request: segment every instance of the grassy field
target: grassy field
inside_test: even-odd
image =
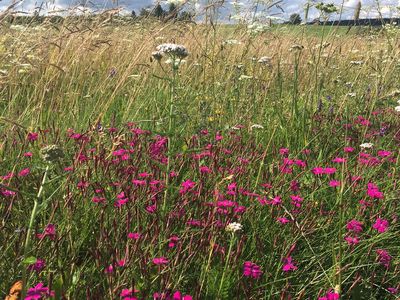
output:
[[[136,23],[75,20],[56,25],[20,26],[1,24],[0,36],[0,298],[6,297],[14,283],[21,281],[21,287],[14,286],[22,299],[340,299],[398,299],[400,291],[399,162],[400,128],[400,81],[399,30],[390,27],[375,30],[309,26],[278,26],[264,32],[251,32],[244,26],[209,26],[186,23]],[[151,56],[164,42],[184,45],[189,55],[165,51],[162,58]]]

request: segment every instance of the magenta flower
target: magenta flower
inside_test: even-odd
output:
[[[347,223],[346,228],[348,231],[352,231],[353,232],[358,233],[362,232],[363,229],[362,228],[363,224],[362,223],[358,221],[353,219]]]
[[[381,249],[377,249],[376,252],[378,256],[378,260],[381,264],[387,268],[389,268],[392,257],[390,255],[387,250]]]
[[[324,297],[319,297],[318,300],[336,300],[340,299],[340,295],[337,293],[330,290],[331,291],[328,291]]]
[[[35,300],[47,298],[54,297],[54,291],[50,291],[48,287],[45,287],[43,283],[39,282],[35,287],[31,288],[29,288],[26,295],[25,300]]]
[[[182,296],[181,292],[180,291],[176,291],[173,295],[172,299],[175,300],[191,300],[193,299],[192,296],[188,295]]]
[[[167,258],[163,257],[157,257],[159,258],[155,258],[151,261],[156,265],[164,265],[169,263],[169,260]]]
[[[170,248],[174,248],[178,242],[179,241],[179,237],[174,235],[170,237],[169,240],[168,247]]]
[[[259,279],[261,276],[263,272],[262,273],[261,267],[255,264],[250,261],[246,261],[243,265],[243,275],[246,277],[250,277],[255,279]]]
[[[104,271],[106,274],[112,274],[114,272],[114,268],[112,264],[111,264],[105,268]]]
[[[349,245],[355,245],[359,243],[359,239],[360,238],[356,237],[347,236],[344,238],[345,240],[348,244]]]
[[[46,265],[44,260],[40,259],[37,259],[35,263],[28,266],[28,270],[31,271],[35,271],[39,273],[40,272],[44,269]]]
[[[24,177],[30,174],[30,169],[28,168],[26,168],[22,170],[18,173],[19,178],[20,177]]]
[[[332,180],[329,182],[329,186],[332,187],[339,187],[340,185],[340,181],[336,180]]]
[[[291,256],[288,257],[284,259],[284,264],[282,268],[283,271],[285,272],[294,271],[298,269],[298,267],[296,266],[294,261],[293,261]]]
[[[353,152],[355,149],[352,147],[344,147],[344,152],[349,153]]]
[[[27,137],[28,141],[32,142],[37,140],[38,138],[39,133],[38,135],[38,133],[30,132]]]
[[[282,224],[286,224],[290,222],[290,220],[285,217],[279,217],[278,216],[277,221]]]
[[[385,219],[378,218],[373,226],[374,230],[375,229],[380,233],[386,232],[387,231],[389,226],[389,222]]]
[[[127,237],[130,239],[138,240],[141,236],[141,234],[136,232],[132,232],[128,233]]]
[[[55,224],[47,224],[42,234],[37,234],[37,237],[40,239],[42,239],[47,236],[51,239],[54,240],[56,236]]]
[[[290,197],[292,201],[291,200],[292,205],[294,205],[296,207],[301,207],[301,206],[303,199],[301,196],[297,195],[291,195]]]
[[[196,184],[196,183],[190,180],[188,180],[184,181],[181,185],[182,187],[179,192],[181,195],[185,194],[191,190],[192,189],[193,189]]]
[[[32,152],[26,152],[22,155],[25,157],[31,158],[33,156]]]
[[[376,185],[372,183],[368,183],[367,189],[367,193],[369,197],[376,199],[383,199],[384,197],[383,193],[379,191],[379,189]]]
[[[392,155],[392,152],[383,150],[378,151],[378,156],[383,157],[388,157]]]
[[[334,163],[344,163],[348,160],[345,158],[337,157],[332,160]]]

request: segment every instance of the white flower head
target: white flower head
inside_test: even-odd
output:
[[[400,100],[399,100],[397,102],[400,106]]]
[[[228,45],[237,45],[241,44],[241,42],[237,40],[231,39],[227,40],[226,39],[223,43],[223,44]]]
[[[156,49],[159,53],[164,54],[175,57],[181,59],[182,59],[188,56],[190,54],[189,53],[185,47],[186,46],[176,44],[169,43],[158,45]]]
[[[371,143],[364,143],[359,146],[363,149],[369,149],[373,147],[373,144]]]
[[[243,227],[240,223],[232,222],[234,223],[230,223],[226,226],[225,230],[228,232],[232,232],[234,233],[238,231],[241,231]]]
[[[253,124],[253,126],[252,124],[250,128],[251,130],[256,129],[263,129],[265,128],[261,125],[257,124]]]
[[[260,60],[259,58],[258,63],[263,64],[269,64],[267,65],[271,64],[272,57],[271,59],[271,57],[263,56],[264,57],[260,57]]]
[[[400,106],[396,106],[395,109],[396,112],[400,112]]]

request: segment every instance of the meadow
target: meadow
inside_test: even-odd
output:
[[[99,18],[94,20],[76,19],[59,24],[21,25],[0,24],[0,298],[13,299],[317,299],[398,299],[400,294],[399,158],[400,132],[400,60],[399,29],[389,26],[374,30],[317,26],[279,26],[261,31],[243,26],[198,25],[191,23],[126,22]]]

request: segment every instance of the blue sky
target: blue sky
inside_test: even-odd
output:
[[[24,0],[15,8],[18,10],[32,12],[38,6],[44,3],[45,12],[54,10],[71,8],[86,2],[89,7],[93,10],[99,10],[118,6],[122,7],[127,11],[135,10],[137,13],[143,7],[154,4],[156,2],[160,1],[165,4],[166,0],[46,0]],[[281,6],[284,12],[274,9],[268,13],[275,14],[283,18],[287,18],[292,13],[297,12],[304,15],[304,5],[307,0],[283,0]],[[400,0],[379,0],[380,5],[380,9],[384,16],[399,16],[400,10],[395,9],[400,6]],[[360,17],[373,17],[378,15],[377,9],[376,0],[362,0],[363,9]],[[252,4],[258,0],[227,0],[223,10],[225,16],[232,12],[233,7],[232,2],[239,2],[240,6],[243,10],[248,10]],[[344,0],[344,17],[351,17],[358,0]],[[0,11],[11,4],[14,0],[0,0]],[[309,15],[310,19],[314,18],[318,16],[318,12],[312,9]],[[333,2],[339,5],[342,3],[342,0],[331,0],[326,2]],[[259,0],[261,2],[266,0]]]

